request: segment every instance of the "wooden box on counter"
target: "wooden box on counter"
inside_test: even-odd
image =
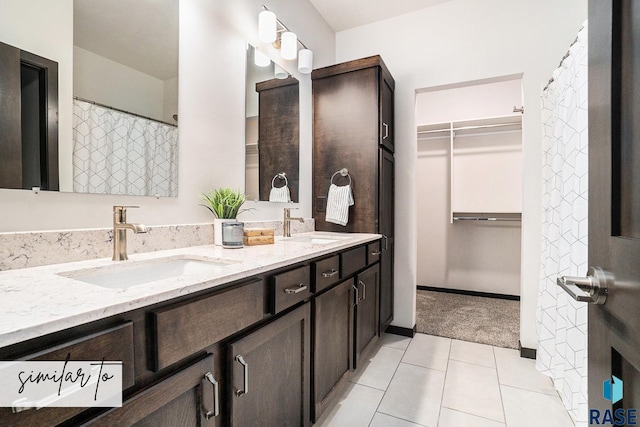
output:
[[[243,241],[244,245],[249,246],[255,245],[274,244],[274,229],[266,228],[245,228],[243,232]]]

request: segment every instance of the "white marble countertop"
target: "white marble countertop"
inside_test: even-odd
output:
[[[218,246],[209,245],[129,255],[129,261],[115,262],[107,258],[4,271],[0,272],[0,348],[33,338],[203,290],[340,250],[378,239],[380,234],[314,232],[294,235],[292,240],[276,237],[276,243],[272,245],[249,246],[237,249],[225,249]],[[108,288],[90,284],[64,276],[79,270],[84,273],[105,267],[128,268],[141,261],[145,263],[161,262],[166,258],[181,258],[185,257],[217,259],[228,264],[219,269],[167,278],[126,288]],[[296,241],[304,236],[333,237],[337,241],[326,244]]]

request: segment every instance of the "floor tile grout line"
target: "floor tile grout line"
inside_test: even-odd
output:
[[[407,348],[403,350],[402,349],[403,353],[398,364],[397,364],[393,374],[386,388],[383,392],[382,398],[380,400],[375,410],[371,420],[368,425],[369,426],[371,425],[380,406],[385,397],[390,385],[394,378],[405,354],[409,346],[413,340],[413,338],[411,338],[411,340],[407,346]]]
[[[416,364],[415,363],[403,362],[402,359],[400,363],[401,363],[412,366],[418,367],[435,371],[440,372],[446,372],[446,369],[444,370],[434,368]],[[448,365],[448,362],[447,363]]]
[[[461,413],[486,420],[501,424],[506,425],[506,422],[497,421],[497,420],[489,418],[485,416],[479,415],[454,408],[451,408],[443,405],[442,408],[445,408],[449,410]]]
[[[556,397],[562,401],[562,398],[558,395],[553,395],[551,394],[538,391],[525,388],[524,387],[516,386],[508,384],[504,384],[501,383],[498,385],[502,386],[516,389],[533,393],[539,394],[550,397]]]
[[[506,413],[502,391],[499,372],[497,358],[495,352],[495,346],[493,346],[492,350],[494,357],[494,361],[496,365],[496,379],[498,384],[498,388],[503,415],[504,423],[506,427],[507,425],[507,420]]]
[[[489,368],[493,369],[497,369],[496,366],[489,366],[463,360],[455,359],[456,358],[451,359],[450,357],[450,361],[451,360],[458,362],[470,364],[477,366]]]
[[[449,366],[449,365],[453,343],[451,339],[449,342],[449,352],[448,350],[446,369],[444,373],[444,376],[442,390],[440,397],[440,404],[438,410],[438,414],[436,420],[436,426],[438,426],[440,422],[440,419],[442,411],[444,399],[444,394]]]
[[[391,414],[381,411],[376,411],[376,413],[379,413],[396,419],[408,422],[414,424],[418,426],[425,427],[429,427],[429,426],[413,421],[409,419],[403,418],[396,415]]]

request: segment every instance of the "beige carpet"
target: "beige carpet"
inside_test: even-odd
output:
[[[519,301],[463,295],[449,293],[417,290],[417,299],[416,326],[417,332],[509,348],[518,348],[519,334]]]

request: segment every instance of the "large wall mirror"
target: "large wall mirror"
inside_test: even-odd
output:
[[[59,73],[73,73],[73,141],[60,140],[60,177],[68,177],[68,182],[60,182],[60,190],[88,193],[176,197],[178,189],[178,14],[178,0],[73,0],[73,15],[57,17],[62,20],[58,27],[73,26],[73,64],[61,64]],[[16,14],[10,18],[14,22],[24,22],[26,14],[43,14],[39,19],[48,20],[40,0],[24,0],[4,12]],[[37,37],[57,37],[57,34],[42,34],[27,25],[17,25],[11,31],[20,32],[13,40],[22,40]],[[72,159],[63,158],[69,153]]]
[[[299,110],[299,82],[280,66],[274,63],[250,45],[247,45],[246,68],[246,127],[245,192],[248,199],[255,200],[287,203],[299,201],[299,142],[300,123]]]

